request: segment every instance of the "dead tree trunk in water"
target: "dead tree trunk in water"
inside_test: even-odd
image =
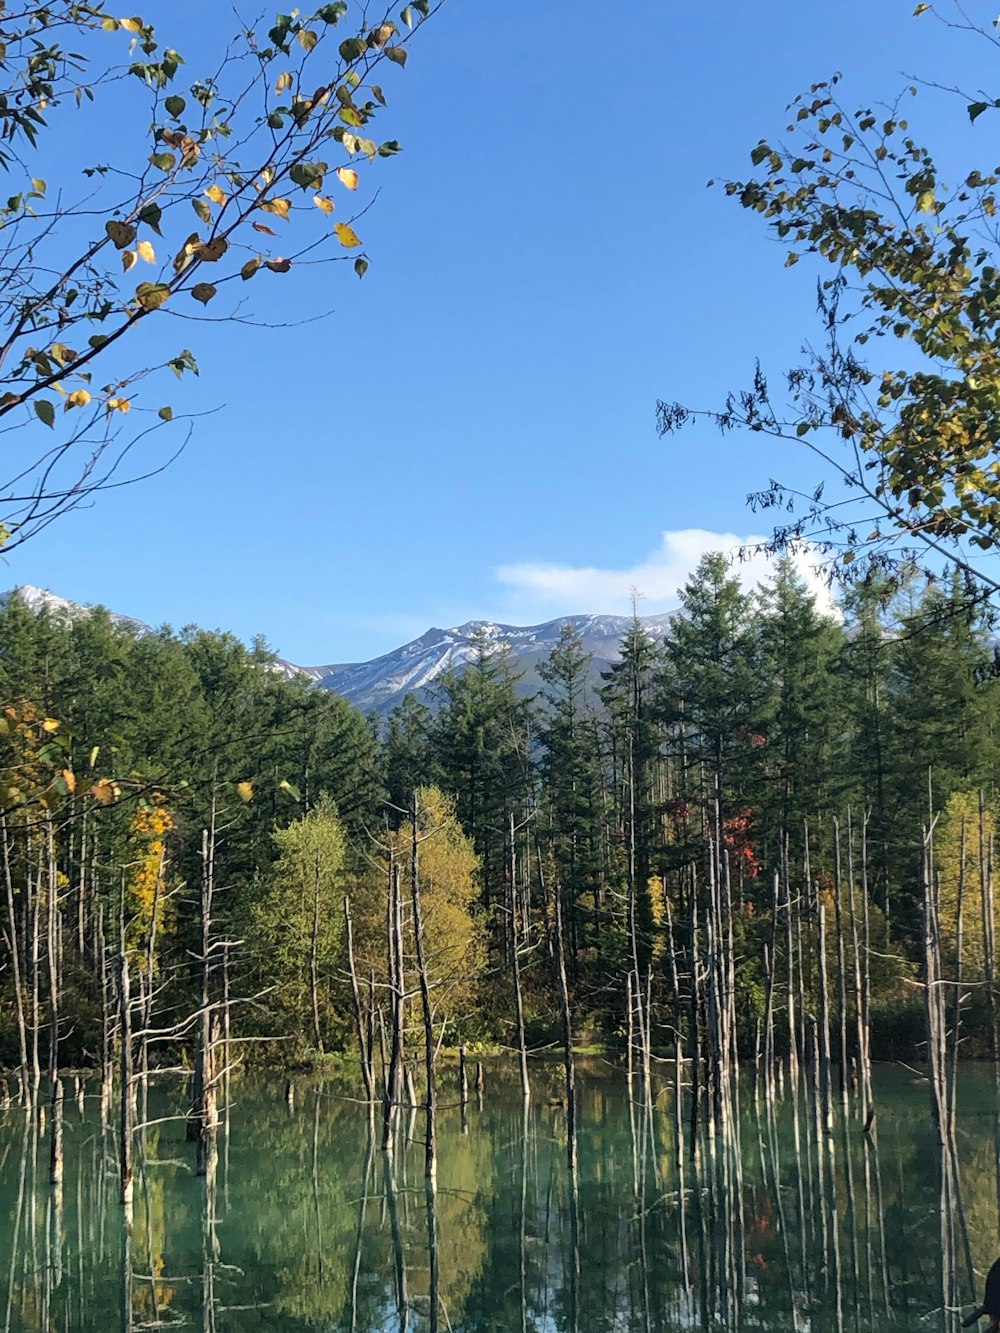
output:
[[[527,1051],[521,982],[520,961],[515,912],[515,882],[516,860],[514,816],[511,812],[509,819],[509,862],[510,896],[508,907],[508,936],[514,991],[519,1063],[522,1097],[527,1102],[530,1098],[530,1083],[528,1074]],[[543,874],[539,857],[539,875]]]
[[[214,1027],[212,1021],[210,987],[212,918],[215,874],[216,824],[215,794],[213,790],[210,829],[203,830],[202,841],[200,996],[199,1021],[192,1110],[188,1123],[188,1139],[196,1142],[196,1175],[206,1175],[217,1123],[217,1102],[214,1063]]]
[[[419,872],[419,796],[414,792],[412,811],[411,868],[411,893],[415,947],[424,1031],[426,1095],[425,1176],[431,1189],[436,1178],[436,1089],[434,1063],[435,1045],[430,988],[425,958]],[[432,1305],[432,1317],[436,1325],[436,1309],[433,1305],[438,1295],[435,1289]],[[436,1248],[433,1261],[436,1266]],[[516,937],[513,944],[516,952]]]
[[[21,951],[14,895],[10,844],[6,816],[0,816],[0,836],[2,844],[7,911],[7,941],[11,963],[20,1058],[20,1074],[22,1088],[27,1089],[29,1080],[29,1065],[27,1027],[21,963]]]
[[[133,1197],[133,1170],[132,1161],[133,1139],[133,1061],[131,1019],[131,1006],[128,959],[125,947],[124,929],[122,929],[119,962],[119,985],[120,1091],[120,1200],[123,1205],[130,1205]]]
[[[405,1019],[405,1007],[402,929],[402,913],[399,868],[395,861],[390,860],[389,899],[387,911],[387,945],[392,1005],[391,1053],[383,1100],[382,1150],[391,1153],[395,1120],[395,1109],[398,1102],[403,1060],[403,1027]]]
[[[565,1092],[567,1127],[567,1156],[571,1175],[575,1176],[577,1165],[577,1137],[575,1083],[575,1065],[572,1040],[571,1013],[565,961],[561,900],[562,896],[560,887],[557,883],[554,887],[556,964],[561,1004],[564,1054]]]
[[[375,1099],[372,1059],[365,1019],[362,1007],[354,957],[352,924],[349,898],[345,896],[344,901],[345,929],[346,946],[351,983],[353,1004],[359,1047],[359,1054],[366,1099],[370,1105]]]

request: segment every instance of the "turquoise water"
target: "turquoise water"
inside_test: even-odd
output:
[[[769,1330],[951,1328],[957,1316],[942,1311],[943,1290],[971,1304],[968,1260],[981,1276],[999,1251],[996,1099],[991,1072],[964,1071],[959,1092],[958,1156],[962,1193],[943,1200],[925,1085],[909,1070],[883,1070],[877,1075],[877,1146],[863,1136],[854,1104],[829,1143],[817,1131],[812,1105],[786,1091],[771,1116],[742,1088],[738,1153],[705,1143],[696,1166],[686,1144],[678,1165],[669,1065],[650,1113],[630,1101],[623,1072],[601,1061],[581,1063],[579,1169],[575,1192],[567,1165],[559,1069],[536,1065],[532,1105],[525,1117],[512,1065],[489,1064],[483,1103],[459,1109],[451,1069],[443,1066],[436,1197],[425,1191],[421,1114],[404,1114],[392,1164],[368,1140],[368,1116],[350,1079],[300,1079],[290,1112],[281,1079],[239,1078],[208,1179],[195,1177],[193,1147],[185,1141],[181,1085],[169,1079],[151,1089],[145,1115],[158,1122],[138,1134],[137,1179],[130,1227],[119,1204],[115,1136],[101,1125],[98,1099],[67,1100],[65,1181],[60,1190],[48,1184],[48,1135],[19,1107],[0,1118],[0,1330],[78,1333],[182,1327],[230,1333],[245,1330],[571,1330],[577,1333],[722,1327]],[[955,1246],[954,1274],[942,1273],[942,1206]]]

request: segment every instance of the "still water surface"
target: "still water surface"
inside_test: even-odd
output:
[[[348,1079],[301,1079],[290,1112],[282,1081],[245,1078],[235,1083],[213,1175],[197,1179],[183,1121],[167,1119],[143,1131],[131,1230],[119,1204],[114,1138],[101,1124],[97,1098],[67,1103],[65,1182],[60,1192],[48,1184],[48,1146],[19,1107],[0,1116],[0,1331],[78,1333],[182,1327],[221,1333],[240,1331],[509,1330],[580,1333],[720,1327],[767,1330],[874,1330],[954,1327],[955,1316],[942,1313],[941,1202],[925,1085],[910,1072],[891,1068],[877,1074],[877,1146],[839,1119],[829,1155],[818,1152],[813,1105],[787,1090],[772,1117],[743,1089],[738,1163],[706,1147],[697,1170],[685,1146],[679,1171],[668,1069],[651,1117],[630,1101],[622,1072],[599,1060],[579,1070],[580,1138],[576,1200],[567,1166],[558,1069],[536,1067],[533,1102],[525,1117],[513,1066],[488,1065],[484,1101],[441,1109],[437,1198],[428,1199],[423,1180],[422,1116],[405,1117],[393,1168],[369,1142],[367,1114]],[[969,1301],[968,1260],[982,1274],[999,1252],[997,1106],[992,1072],[970,1068],[960,1079],[958,1144],[963,1196],[951,1206],[960,1260],[959,1297]],[[146,1115],[152,1120],[179,1112],[181,1088],[172,1082],[151,1090]],[[454,1082],[444,1068],[442,1103]]]

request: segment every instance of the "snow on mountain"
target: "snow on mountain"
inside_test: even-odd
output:
[[[36,614],[44,609],[57,618],[71,619],[90,613],[95,607],[78,604],[48,590],[27,584],[13,589],[24,603]],[[137,634],[152,633],[150,626],[135,618],[108,611],[112,622]]]
[[[365,662],[302,666],[279,657],[274,666],[284,677],[302,675],[343,696],[362,711],[390,712],[409,692],[428,698],[439,675],[452,668],[460,670],[474,658],[476,636],[481,633],[492,643],[507,643],[516,669],[524,674],[524,688],[531,690],[537,687],[536,665],[547,656],[558,641],[563,625],[572,625],[580,635],[584,651],[592,655],[595,674],[618,658],[620,641],[632,622],[630,617],[605,615],[581,615],[558,618],[535,626],[522,627],[477,620],[446,629],[431,627],[421,636],[387,654]],[[15,589],[23,601],[35,612],[45,609],[56,616],[77,617],[93,610],[30,584]],[[151,633],[151,627],[134,618],[109,611],[112,621],[135,634]],[[669,614],[641,618],[651,636],[662,637],[671,621]]]
[[[450,668],[460,669],[475,657],[475,636],[481,632],[491,642],[508,644],[516,667],[524,673],[526,687],[534,687],[536,663],[549,655],[559,638],[563,625],[570,624],[580,633],[584,651],[593,655],[595,671],[604,668],[618,657],[620,641],[632,622],[629,617],[602,615],[578,615],[555,619],[536,626],[522,627],[475,620],[450,629],[431,628],[420,637],[387,654],[366,662],[305,668],[308,675],[324,686],[342,695],[364,711],[388,712],[410,691],[427,696],[440,674]],[[670,622],[669,614],[643,618],[643,623],[651,634],[661,638]]]

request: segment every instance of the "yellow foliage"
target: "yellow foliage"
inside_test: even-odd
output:
[[[952,795],[934,830],[934,855],[935,867],[940,877],[940,924],[942,952],[953,964],[957,954],[957,926],[959,887],[962,880],[963,943],[962,948],[963,971],[981,975],[983,968],[983,898],[981,878],[979,795],[969,792],[959,792]],[[996,813],[987,805],[984,812],[983,839],[988,865],[990,844],[996,833]],[[1000,923],[996,901],[994,897],[994,933]],[[964,835],[964,881],[962,872]]]
[[[145,937],[153,922],[153,909],[159,892],[161,907],[165,886],[167,836],[175,827],[171,814],[164,806],[162,797],[154,796],[149,806],[137,808],[130,827],[130,850],[131,854],[130,877],[128,882],[129,906],[133,916],[130,931],[133,943]],[[164,927],[162,910],[157,923],[158,931]]]

